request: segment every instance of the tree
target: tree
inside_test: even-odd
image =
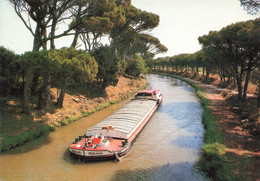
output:
[[[257,40],[256,35],[259,30],[259,18],[254,21],[250,21],[233,24],[223,28],[218,32],[210,32],[209,34],[199,38],[200,43],[203,44],[203,48],[208,52],[210,51],[214,53],[208,56],[214,61],[215,54],[216,55],[225,61],[225,65],[227,65],[231,75],[236,79],[238,90],[238,97],[239,101],[245,101],[247,93],[247,87],[251,72],[256,67],[259,60],[259,48]],[[243,87],[242,82],[245,78],[245,83]]]
[[[98,41],[99,38],[107,31],[109,31],[111,25],[113,25],[111,22],[110,16],[111,12],[113,12],[115,5],[115,4],[114,0],[94,0],[90,1],[86,0],[79,0],[81,1],[76,1],[76,7],[75,5],[72,11],[74,15],[73,17],[73,21],[69,24],[69,27],[73,28],[74,32],[74,38],[71,47],[76,48],[78,42],[78,38],[80,38],[84,44],[86,49],[87,50],[91,50],[97,45]]]
[[[118,81],[119,65],[119,59],[113,53],[110,47],[106,46],[102,46],[104,47],[100,47],[93,52],[92,54],[95,58],[95,59],[98,63],[98,71],[96,79],[99,92],[104,92],[106,87],[110,85],[116,86],[114,85],[116,85]]]
[[[50,98],[50,91],[52,78],[50,72],[50,66],[51,68],[50,62],[47,57],[48,52],[46,51],[44,51],[41,59],[38,62],[37,67],[35,70],[35,74],[36,82],[34,82],[35,85],[33,86],[37,87],[38,105],[38,109],[43,110],[45,110],[49,108]]]
[[[18,81],[20,73],[21,73],[19,65],[17,62],[17,60],[18,56],[13,52],[1,46],[0,47],[0,84],[1,90],[0,92],[1,94],[6,96],[7,97],[9,96],[11,92],[19,82]]]
[[[30,106],[30,100],[31,90],[34,74],[35,70],[40,67],[39,63],[43,58],[44,60],[44,52],[40,52],[34,51],[32,52],[26,52],[22,55],[20,57],[19,62],[21,66],[22,70],[24,70],[25,74],[25,79],[24,90],[23,95],[24,93],[23,100],[23,112],[27,114],[30,114],[31,111]]]
[[[142,33],[143,34],[138,34],[134,35],[132,43],[129,45],[131,46],[127,51],[129,55],[133,55],[133,54],[137,53],[141,56],[145,58],[153,58],[156,54],[165,52],[168,50],[165,46],[160,43],[159,39],[150,35]]]
[[[38,52],[41,47],[45,50],[47,50],[47,42],[51,39],[51,48],[55,47],[54,43],[54,39],[69,35],[73,27],[70,27],[66,30],[58,35],[54,35],[57,28],[57,24],[60,22],[70,18],[72,16],[68,12],[69,8],[73,6],[74,1],[68,0],[63,1],[57,0],[36,1],[32,0],[10,0],[18,17],[20,18],[26,27],[31,33],[34,38],[33,47],[32,51]],[[34,63],[27,62],[29,65],[29,67],[24,67],[25,69],[24,100],[25,102],[23,103],[24,107],[23,111],[29,114],[30,112],[30,106],[29,101],[34,75],[34,67],[32,66]],[[27,53],[23,55],[22,60],[25,62],[24,58],[26,57],[32,60],[38,59],[37,57],[37,53]],[[48,28],[51,28],[49,36],[47,36]],[[32,20],[35,24],[35,26],[32,25]],[[35,80],[39,79],[35,75]]]
[[[146,74],[148,71],[145,64],[145,60],[141,57],[137,55],[135,55],[135,57],[130,59],[128,62],[127,68],[126,69],[126,73],[130,75],[132,75],[138,77],[139,77],[141,73]]]
[[[203,62],[204,54],[203,50],[199,50],[201,51],[198,51],[192,55],[194,56],[193,63],[196,68],[196,72],[198,75],[199,71],[199,68],[202,67],[203,67]]]
[[[33,51],[39,51],[42,46],[45,51],[47,48],[47,41],[51,40],[51,47],[54,48],[54,39],[69,35],[73,27],[70,27],[66,30],[58,35],[54,35],[57,28],[57,24],[60,22],[70,18],[72,16],[68,12],[69,8],[75,5],[74,2],[75,1],[67,0],[62,1],[58,0],[34,1],[35,0],[9,0],[12,4],[16,13],[21,20],[29,31],[30,31],[34,38]],[[47,37],[47,29],[50,28],[50,33]],[[35,30],[31,23],[32,20],[35,24]]]
[[[183,72],[184,68],[187,67],[190,54],[178,54],[180,55],[176,55],[174,58],[175,65],[176,67],[176,71],[177,71],[179,67],[180,69],[180,71]]]
[[[120,15],[120,23],[115,24],[112,29],[109,35],[111,39],[111,45],[122,58],[125,59],[128,57],[132,57],[136,53],[142,56],[151,56],[151,53],[156,54],[162,52],[167,51],[167,48],[160,44],[158,39],[147,34],[147,32],[158,26],[159,22],[159,16],[155,14],[140,10],[131,5],[130,1],[116,1],[117,5],[121,11]]]
[[[83,26],[81,30],[80,37],[81,41],[84,43],[85,49],[88,52],[90,52],[94,50],[94,48],[97,48],[100,43],[101,39],[102,36],[108,32],[109,32],[113,25],[109,18],[95,17],[93,17],[88,20],[85,20],[82,26]]]
[[[237,40],[239,45],[240,45],[243,52],[245,64],[245,71],[246,73],[245,77],[245,81],[243,93],[243,101],[245,101],[246,100],[248,83],[251,77],[251,72],[258,67],[258,66],[260,59],[260,51],[259,42],[258,37],[259,39],[260,22],[260,18],[257,19],[253,21],[249,21],[245,22],[241,28],[237,33],[238,37]]]
[[[80,76],[84,83],[93,81],[97,73],[97,67],[98,67],[97,63],[93,57],[92,58],[90,54],[87,54],[82,51],[78,51],[73,48],[63,48],[59,50],[51,50],[47,55],[50,62],[50,70],[51,74],[54,78],[56,83],[56,86],[60,88],[60,93],[57,101],[57,105],[58,107],[62,107],[64,98],[69,81],[74,77],[76,77]]]

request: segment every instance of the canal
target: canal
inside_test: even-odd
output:
[[[91,163],[83,163],[70,157],[67,148],[77,135],[83,134],[86,130],[117,110],[131,99],[126,100],[97,112],[85,118],[83,118],[67,126],[59,128],[45,137],[40,138],[29,143],[21,147],[0,155],[0,180],[206,180],[193,168],[193,164],[199,159],[200,153],[200,149],[203,144],[203,137],[204,131],[202,123],[202,113],[203,109],[200,104],[200,100],[196,97],[194,89],[187,84],[176,79],[165,76],[153,75],[148,75],[147,77],[149,84],[148,88],[153,89],[159,89],[163,92],[164,99],[162,104],[135,141],[129,153],[118,163],[114,161]]]

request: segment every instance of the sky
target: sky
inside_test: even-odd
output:
[[[258,18],[259,16],[253,16],[246,13],[240,5],[239,0],[132,0],[132,3],[135,7],[145,11],[154,13],[160,16],[160,21],[159,26],[152,30],[149,34],[158,38],[162,44],[168,48],[168,53],[158,54],[157,57],[172,56],[183,53],[194,53],[202,48],[201,47],[198,41],[198,37],[209,33],[209,31],[215,30],[219,30],[224,27],[233,23]],[[18,54],[22,54],[26,51],[32,51],[33,37],[16,14],[8,0],[0,0],[0,45],[13,51]],[[68,37],[64,38],[56,39],[56,47],[59,48],[70,45],[72,41],[72,37]],[[61,27],[58,31],[62,31]]]

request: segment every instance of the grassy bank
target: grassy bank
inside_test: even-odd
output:
[[[235,175],[232,170],[230,162],[228,160],[228,156],[225,152],[225,149],[223,133],[220,130],[210,107],[210,101],[206,98],[205,93],[202,89],[192,82],[184,78],[172,75],[166,75],[171,77],[176,78],[191,85],[195,89],[196,93],[201,100],[201,104],[203,105],[204,109],[202,116],[203,123],[205,131],[204,134],[204,144],[202,148],[202,154],[200,159],[195,166],[201,171],[207,174],[207,175],[215,180],[235,180]],[[165,75],[164,73],[160,75]]]
[[[32,140],[48,134],[50,131],[54,131],[58,127],[67,125],[72,122],[102,109],[118,102],[131,96],[139,90],[144,89],[147,85],[147,80],[128,79],[124,78],[116,87],[111,87],[107,89],[107,93],[106,97],[102,97],[89,99],[89,98],[80,96],[80,98],[86,100],[81,102],[72,95],[67,95],[67,96],[64,108],[60,109],[53,109],[46,112],[41,112],[33,109],[33,116],[25,115],[21,113],[21,105],[18,104],[17,101],[9,100],[9,104],[1,106],[0,119],[1,128],[0,135],[0,152],[4,152],[14,148]],[[75,97],[79,97],[78,95]]]

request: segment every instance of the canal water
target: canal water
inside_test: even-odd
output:
[[[129,153],[122,158],[121,162],[112,161],[93,163],[83,163],[71,158],[67,150],[68,147],[75,137],[84,133],[89,128],[97,123],[124,105],[130,100],[123,101],[75,122],[67,126],[59,128],[45,137],[40,138],[21,147],[0,155],[0,180],[94,180],[178,180],[206,180],[193,168],[193,164],[199,159],[200,149],[203,144],[203,135],[204,133],[201,116],[203,111],[198,98],[196,97],[194,89],[185,83],[175,79],[166,76],[152,75],[147,76],[149,84],[148,88],[155,89],[159,89],[163,92],[164,99],[161,105],[135,141]]]

